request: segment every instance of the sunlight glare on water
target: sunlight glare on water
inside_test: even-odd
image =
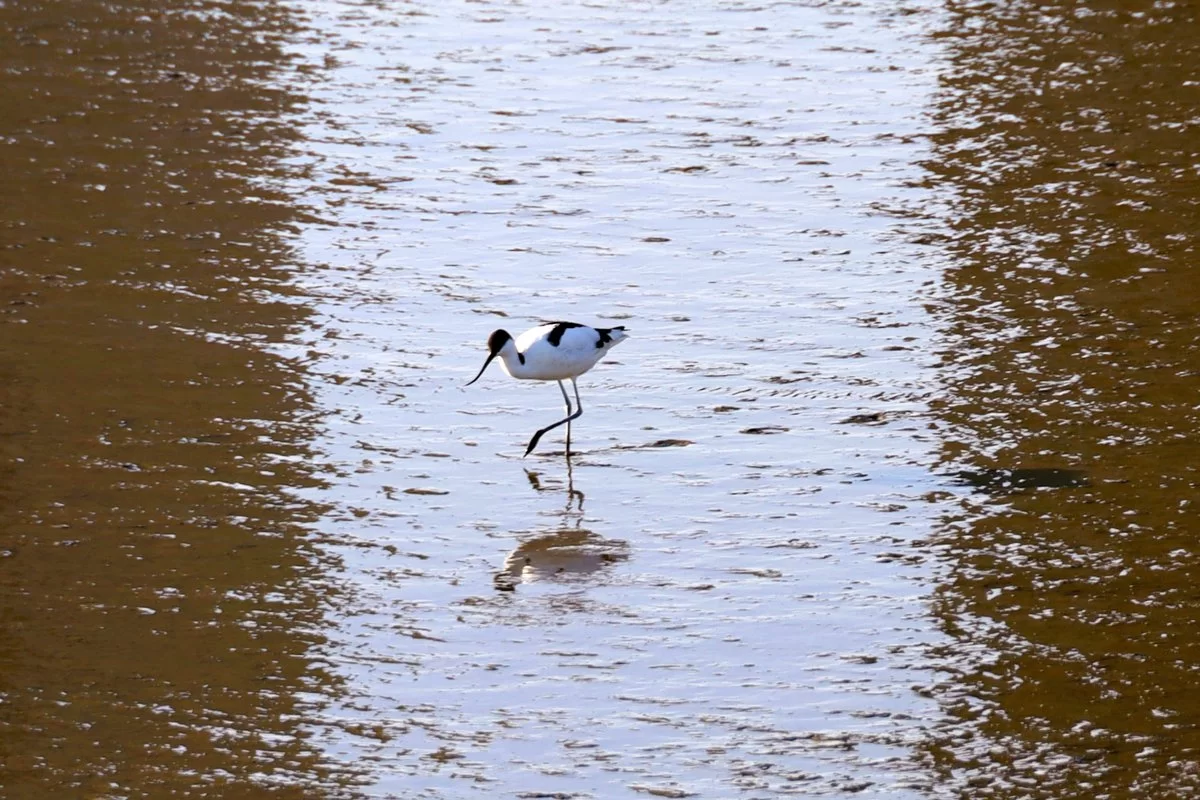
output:
[[[874,791],[899,798],[929,789],[912,747],[935,708],[912,688],[932,679],[927,651],[942,638],[923,615],[922,559],[911,546],[928,529],[931,447],[916,420],[928,391],[922,344],[930,333],[918,299],[936,276],[895,233],[902,207],[919,196],[920,110],[931,87],[930,55],[918,36],[934,12],[926,6],[693,4],[441,4],[389,6],[306,4],[312,36],[300,53],[323,71],[306,124],[312,185],[306,199],[323,221],[300,234],[322,320],[311,342],[329,419],[317,446],[335,469],[319,499],[333,506],[323,525],[355,591],[331,622],[330,645],[347,686],[344,702],[315,724],[331,752],[377,769],[372,792],[446,795],[503,790],[601,796]],[[628,326],[632,336],[579,382],[585,412],[573,428],[576,457],[566,463],[558,430],[522,461],[527,436],[560,415],[561,397],[553,385],[515,383],[495,366],[467,391],[493,327],[517,333],[545,318]]]

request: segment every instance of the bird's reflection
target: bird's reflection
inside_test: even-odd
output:
[[[567,483],[565,489],[567,496],[567,504],[562,514],[564,521],[574,518],[574,523],[578,526],[582,521],[584,493],[580,490],[576,489],[574,483],[572,459],[569,454],[565,458]],[[532,488],[537,492],[558,491],[562,489],[561,485],[542,486],[541,474],[533,470],[525,469],[526,474]]]
[[[584,527],[584,493],[575,487],[571,460],[567,458],[566,485],[556,479],[544,479],[540,473],[527,469],[526,474],[532,488],[539,493],[563,492],[565,496],[565,507],[556,515],[561,519],[557,526],[521,543],[506,556],[502,569],[495,576],[496,589],[503,591],[513,591],[519,583],[539,581],[574,582],[584,580],[605,568],[628,558],[628,543],[622,540],[607,539]]]

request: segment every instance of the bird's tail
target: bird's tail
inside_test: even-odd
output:
[[[614,345],[629,337],[629,335],[624,326],[616,326],[612,328],[598,329],[602,336],[602,342],[606,339],[610,341]]]

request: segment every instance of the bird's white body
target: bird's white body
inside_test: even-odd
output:
[[[551,337],[559,323],[542,325],[526,331],[507,343],[498,353],[507,374],[516,379],[539,380],[563,380],[577,377],[588,371],[616,345],[628,336],[622,329],[609,329],[603,334],[595,328],[580,326],[561,329],[553,344]]]
[[[582,415],[582,407],[575,378],[590,370],[610,349],[628,337],[624,327],[596,328],[569,322],[553,322],[532,328],[514,339],[506,330],[493,331],[488,341],[489,354],[478,374],[466,385],[471,385],[480,378],[493,359],[499,357],[507,374],[516,379],[547,381],[557,381],[565,402],[567,417],[536,432],[527,447],[526,456],[532,451],[543,434],[563,424],[567,425],[567,455],[570,456],[570,422]],[[563,380],[571,380],[577,405],[573,410]]]

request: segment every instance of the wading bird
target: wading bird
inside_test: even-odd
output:
[[[564,398],[567,415],[564,419],[538,430],[531,439],[524,455],[529,455],[545,433],[563,424],[567,424],[566,455],[570,455],[570,422],[583,414],[576,378],[589,370],[614,346],[627,338],[624,326],[609,328],[595,328],[571,322],[551,322],[532,328],[515,339],[505,330],[495,330],[488,339],[489,354],[482,368],[467,386],[477,381],[495,357],[500,356],[505,371],[513,378],[526,380],[557,381]],[[574,387],[576,406],[574,412],[563,381],[569,379]]]

